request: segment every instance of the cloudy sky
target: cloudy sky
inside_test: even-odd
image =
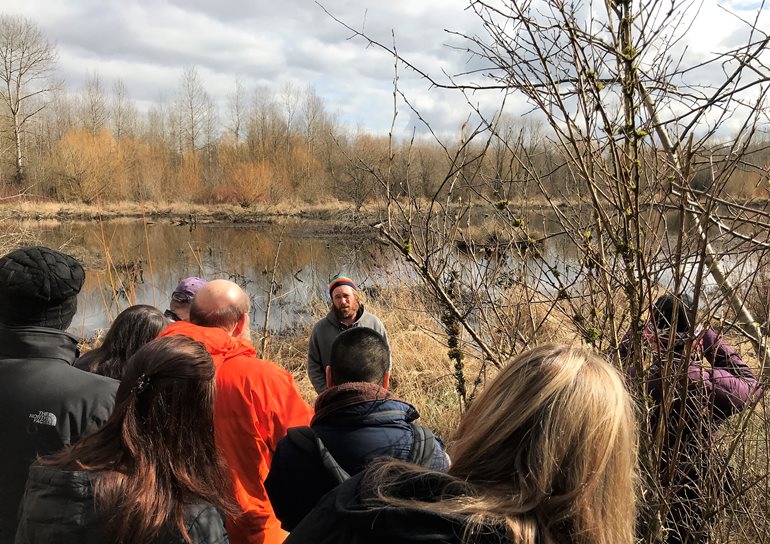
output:
[[[349,37],[351,33],[333,20],[311,0],[39,0],[0,0],[0,11],[32,18],[59,50],[59,72],[71,89],[79,89],[89,74],[98,73],[107,87],[119,76],[141,108],[174,97],[183,69],[195,65],[207,90],[223,112],[237,76],[249,89],[262,84],[278,91],[288,83],[300,87],[313,86],[329,110],[350,126],[358,125],[374,132],[386,133],[391,122],[393,62],[384,52]],[[386,44],[392,43],[392,31],[400,53],[436,77],[468,71],[467,54],[451,46],[461,43],[444,29],[472,34],[481,31],[478,19],[466,9],[467,0],[321,0],[330,13]],[[752,20],[760,4],[754,1],[703,1],[700,16],[687,35],[688,54],[704,54],[734,44],[741,25],[737,17],[727,15],[725,9]],[[438,131],[456,131],[469,112],[462,95],[431,90],[425,81],[402,68],[399,86]],[[398,116],[399,129],[407,133],[418,121],[406,108]],[[499,95],[473,96],[483,109],[499,102]],[[769,7],[764,7],[760,28],[770,29]],[[508,108],[514,115],[528,110],[525,104],[511,103]]]

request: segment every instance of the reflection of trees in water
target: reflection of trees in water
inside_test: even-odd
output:
[[[184,277],[195,275],[211,278],[227,278],[241,285],[251,296],[254,322],[260,324],[269,289],[274,292],[270,324],[273,330],[287,329],[304,320],[308,322],[310,304],[327,303],[326,287],[330,277],[341,272],[351,275],[366,287],[380,285],[395,270],[392,257],[373,238],[361,237],[357,238],[306,236],[307,226],[302,229],[282,226],[198,225],[194,230],[169,224],[122,220],[102,223],[73,223],[46,226],[40,233],[41,243],[64,248],[77,256],[87,267],[87,280],[80,298],[80,312],[73,328],[89,333],[94,329],[107,326],[111,318],[131,304],[146,303],[164,309],[175,286]],[[271,285],[275,254],[282,236],[281,248],[274,281]]]
[[[73,330],[89,334],[96,328],[106,327],[121,310],[134,303],[147,303],[164,310],[175,285],[184,277],[198,275],[208,278],[228,278],[242,286],[251,297],[253,322],[261,328],[269,289],[273,292],[270,326],[273,331],[287,330],[312,320],[312,311],[329,303],[326,289],[329,279],[338,272],[348,274],[358,282],[368,297],[377,298],[381,287],[402,284],[415,285],[414,271],[393,257],[391,250],[377,242],[374,237],[308,236],[307,224],[297,223],[296,228],[273,225],[199,225],[191,231],[186,227],[163,223],[146,224],[139,219],[94,223],[43,224],[38,233],[40,243],[63,248],[83,262],[88,272]],[[564,281],[571,282],[580,268],[580,250],[568,236],[557,236],[548,239],[542,249],[542,259],[509,254],[491,258],[478,282],[500,289],[510,279],[521,281],[523,273],[532,282],[558,285],[553,276],[555,271]],[[541,218],[543,234],[555,234],[554,224],[547,215]],[[276,251],[283,235],[274,284],[270,282]],[[505,292],[500,290],[497,305],[503,304]],[[667,228],[676,230],[680,226],[671,220]],[[657,271],[664,283],[668,275],[663,271]]]

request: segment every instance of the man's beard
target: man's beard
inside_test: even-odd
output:
[[[346,310],[342,310],[338,308],[332,304],[332,310],[336,318],[340,321],[347,319],[355,318],[360,308],[360,306],[353,311],[352,307],[350,307]],[[352,312],[352,315],[349,314]]]

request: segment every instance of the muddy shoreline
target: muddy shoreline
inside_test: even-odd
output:
[[[250,226],[287,225],[287,234],[308,237],[351,236],[369,236],[378,232],[372,225],[377,222],[375,213],[364,211],[358,213],[337,203],[332,204],[328,207],[319,206],[305,207],[286,207],[244,208],[236,206],[161,205],[127,203],[101,207],[95,206],[64,204],[23,202],[19,203],[0,204],[0,220],[24,222],[84,222],[145,221],[149,224],[166,223],[193,229],[197,225]]]

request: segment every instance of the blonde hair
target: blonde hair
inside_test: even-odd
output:
[[[435,502],[404,500],[389,496],[389,487],[419,473],[418,469],[392,463],[381,466],[373,476],[379,499],[387,503],[420,508],[441,513],[467,516],[464,539],[468,541],[494,527],[504,528],[515,544],[536,544],[538,532],[542,543],[629,544],[633,542],[636,478],[636,433],[633,406],[621,376],[611,365],[590,351],[559,345],[544,345],[524,353],[512,360],[475,400],[463,418],[449,450],[453,463],[448,473],[454,477]]]

